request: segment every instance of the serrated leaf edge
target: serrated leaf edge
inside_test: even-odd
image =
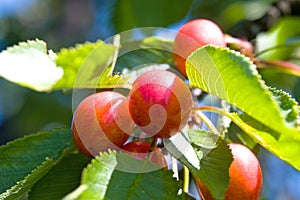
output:
[[[29,179],[37,173],[41,173],[40,170],[41,169],[45,167],[45,166],[49,168],[46,169],[50,170],[54,165],[54,160],[47,157],[43,163],[36,168],[35,169],[31,171],[31,173],[26,176],[23,180],[19,181],[13,186],[5,192],[1,194],[0,195],[0,199],[5,199],[9,197],[9,196],[17,193],[23,189],[23,186],[26,182]],[[35,181],[34,182],[33,186],[34,185],[39,179]],[[28,191],[24,191],[24,193],[26,192]],[[45,172],[44,176],[46,174]]]
[[[22,137],[16,139],[12,141],[10,141],[5,144],[0,146],[0,151],[4,148],[8,147],[7,146],[18,142],[32,137],[38,137],[40,135],[48,133],[48,134],[52,132],[57,132],[70,131],[70,129],[68,128],[57,128],[50,130],[40,131],[36,133],[34,133],[28,134]]]
[[[190,56],[191,58],[195,52],[199,49],[209,48],[217,50],[218,49],[228,53],[232,55],[238,56],[240,59],[248,63],[250,67],[248,68],[250,69],[252,73],[251,73],[256,79],[260,86],[262,90],[263,89],[265,94],[268,95],[268,96],[272,102],[272,103],[278,114],[278,116],[280,116],[281,121],[285,128],[288,128],[285,120],[280,111],[280,108],[276,101],[275,97],[273,95],[269,89],[269,88],[265,83],[265,82],[262,78],[262,77],[257,70],[257,68],[253,61],[248,57],[244,55],[238,51],[233,50],[227,47],[224,47],[226,48],[216,46],[209,44],[197,49],[189,55],[189,56],[186,61],[187,63]],[[187,76],[189,77],[190,72],[187,69]],[[191,86],[193,86],[197,87],[198,86],[194,85],[190,82]],[[206,86],[205,91],[208,92],[208,88]],[[228,100],[224,99],[222,99],[226,101]],[[231,104],[235,106],[237,105],[233,104]],[[208,51],[206,50],[205,50],[206,52]]]

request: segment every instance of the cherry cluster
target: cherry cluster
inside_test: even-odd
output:
[[[94,156],[109,149],[126,152],[138,159],[144,160],[148,158],[144,153],[153,152],[150,161],[160,166],[167,166],[167,163],[161,151],[155,146],[143,139],[136,140],[132,141],[132,133],[135,127],[138,127],[145,136],[152,139],[163,138],[169,138],[175,135],[183,129],[187,124],[192,112],[193,104],[192,96],[189,88],[185,82],[174,73],[166,70],[151,70],[141,75],[133,82],[132,87],[127,97],[115,91],[108,91],[96,93],[85,98],[78,106],[74,113],[72,125],[72,131],[75,142],[79,150],[83,153],[89,156]],[[262,186],[262,174],[259,162],[254,154],[245,146],[238,144],[229,144],[234,160],[231,165],[229,171],[230,178],[228,187],[225,195],[225,199],[259,199]],[[222,47],[226,47],[226,41],[222,30],[212,21],[205,19],[197,19],[186,23],[179,30],[174,42],[174,63],[179,72],[187,78],[185,62],[187,58],[194,50],[208,44]],[[213,199],[208,189],[200,179],[194,178],[203,199]]]
[[[99,92],[86,97],[78,106],[74,114],[72,128],[76,144],[83,153],[90,156],[97,155],[101,151],[107,151],[108,149],[121,150],[137,153],[148,153],[151,146],[149,142],[143,141],[134,141],[128,142],[135,125],[141,129],[144,134],[149,138],[168,138],[180,132],[187,123],[191,113],[193,102],[191,92],[185,82],[174,73],[163,70],[151,70],[141,75],[135,80],[129,93],[128,98],[118,92],[112,91]]]

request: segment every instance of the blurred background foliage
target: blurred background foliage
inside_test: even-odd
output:
[[[207,18],[214,21],[228,34],[253,41],[257,34],[269,30],[282,16],[300,16],[300,0],[282,0],[278,1],[270,0],[187,0],[87,0],[21,0],[0,0],[0,50],[22,41],[38,38],[46,41],[49,48],[57,52],[63,47],[68,47],[86,41],[95,41],[99,39],[103,40],[119,32],[137,27],[163,27],[176,30],[184,23],[195,18]],[[39,93],[16,85],[0,78],[0,144],[4,144],[9,141],[26,134],[57,127],[69,127],[72,119],[72,93],[63,94],[60,90],[50,93]],[[263,150],[260,156],[265,177],[263,199],[300,199],[300,176],[299,172]],[[280,78],[284,81],[294,80],[299,87],[295,87],[289,91],[299,102],[300,98],[300,82],[298,78],[285,75]]]

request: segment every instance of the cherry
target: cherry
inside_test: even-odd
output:
[[[205,19],[195,19],[184,24],[179,30],[176,36],[174,43],[174,61],[177,68],[184,76],[187,76],[186,71],[185,62],[188,56],[195,50],[205,45],[211,44],[214,45],[224,47],[226,46],[224,34],[217,24],[209,20]]]
[[[109,149],[117,149],[123,145],[128,140],[129,136],[133,129],[134,123],[130,116],[128,108],[128,101],[126,97],[116,92],[108,91],[93,94],[85,98],[77,107],[73,116],[72,131],[75,143],[81,152],[89,156],[93,156],[98,155],[100,151],[106,151]]]
[[[257,158],[252,152],[251,150],[244,146],[240,144],[230,144],[230,148],[232,152],[234,159],[229,169],[229,174],[230,178],[228,187],[225,194],[225,200],[231,200],[229,199],[240,200],[258,200],[262,189],[262,173],[261,169],[260,164]],[[201,195],[204,199],[209,200],[213,199],[210,192],[206,186],[198,179],[196,179],[196,182]]]
[[[183,80],[182,80],[175,74],[171,72],[162,70],[152,70],[146,72],[138,77],[133,83],[133,87],[129,94],[129,111],[133,120],[140,129],[150,136],[158,138],[168,138],[181,131],[186,124],[190,116],[193,103],[191,92]]]
[[[121,148],[126,151],[137,159],[142,160],[146,160],[150,155],[150,161],[160,166],[165,167],[167,166],[167,163],[162,152],[156,147],[155,147],[153,152],[150,152],[151,145],[149,142],[143,141],[133,141],[126,144]]]

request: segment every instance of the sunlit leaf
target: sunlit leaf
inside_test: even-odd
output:
[[[283,134],[278,138],[273,136],[279,133],[274,133],[274,131],[252,118],[248,115],[242,114],[244,115],[239,115],[235,113],[228,114],[235,124],[236,124],[245,132],[256,142],[265,147],[269,151],[294,167],[300,171],[300,156],[299,158],[300,150],[300,136],[299,132],[295,131],[290,131]]]
[[[47,47],[45,42],[40,40],[22,42],[17,45],[8,48],[0,53],[0,76],[8,80],[23,86],[39,91],[47,91],[51,90],[52,86],[63,76],[63,70],[59,67],[57,67],[53,59],[57,56],[51,51],[47,52]]]
[[[285,17],[280,19],[279,19],[277,23],[266,33],[261,33],[257,36],[256,41],[256,48],[257,46],[256,52],[259,53],[259,58],[270,60],[283,60],[289,58],[294,50],[295,50],[298,45],[299,48],[299,41],[292,38],[300,35],[300,17]]]
[[[195,87],[197,87],[222,99],[237,107],[265,125],[272,125],[272,129],[282,132],[287,131],[289,123],[286,123],[274,98],[268,88],[264,83],[257,71],[254,64],[250,62],[248,58],[241,55],[234,51],[212,46],[206,46],[195,51],[187,60],[187,73],[190,80],[190,84]]]
[[[78,87],[87,88],[95,88],[98,86],[99,82],[101,76],[109,66],[111,64],[114,53],[116,49],[113,45],[104,43],[103,41],[99,41],[94,43],[87,42],[83,44],[79,44],[74,47],[68,48],[69,49],[63,48],[57,55],[56,64],[62,67],[64,71],[64,76],[58,82],[54,87],[54,89],[58,89]]]
[[[211,93],[235,106],[246,113],[247,119],[241,119],[237,116],[233,115],[234,121],[245,132],[253,139],[268,150],[300,170],[300,157],[295,155],[300,153],[299,145],[300,133],[294,126],[297,113],[295,109],[296,105],[295,101],[290,99],[288,95],[282,92],[274,91],[270,92],[268,87],[264,84],[257,72],[254,65],[244,57],[231,50],[223,49],[211,46],[207,46],[197,50],[188,58],[187,65],[187,72],[192,85],[200,88],[207,92]],[[258,123],[249,123],[257,120]],[[291,145],[287,145],[290,141]]]

